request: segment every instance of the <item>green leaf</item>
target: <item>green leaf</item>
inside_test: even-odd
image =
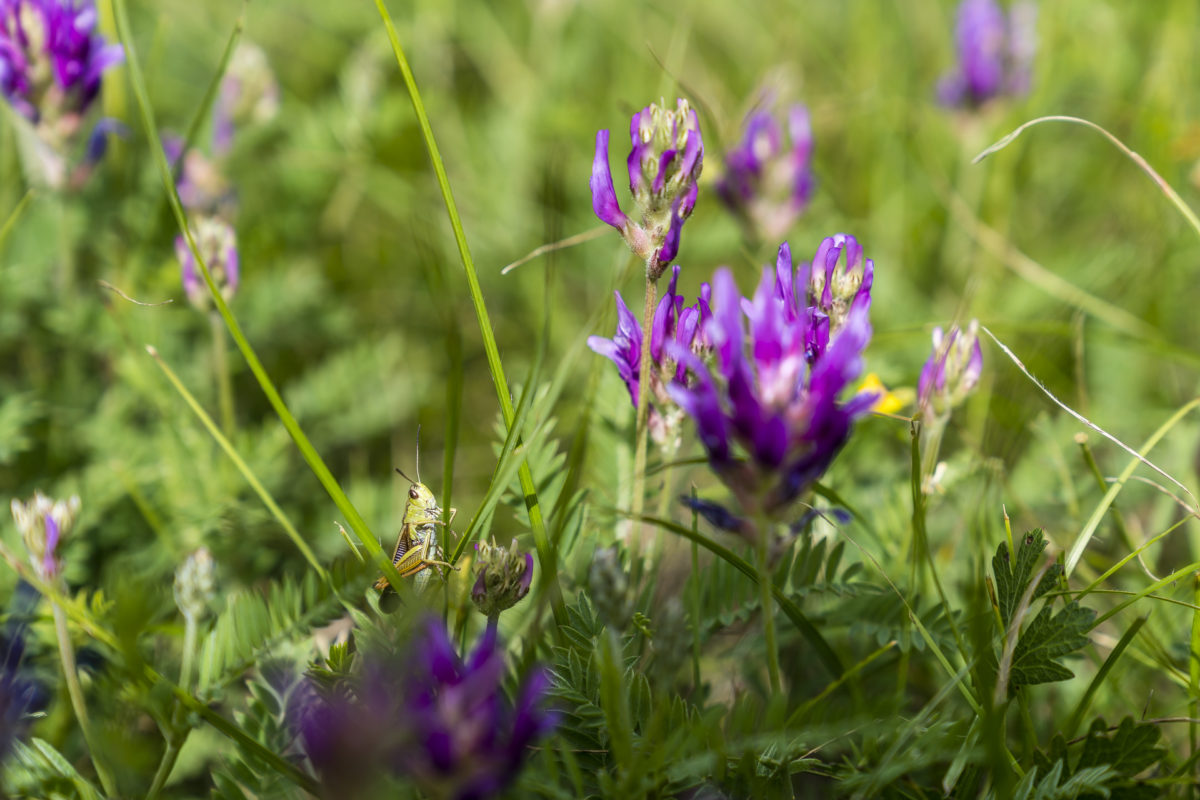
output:
[[[1001,617],[1005,626],[1010,624],[1012,615],[1028,587],[1040,557],[1047,544],[1042,531],[1035,529],[1025,534],[1018,546],[1015,561],[1010,555],[1007,544],[1001,543],[992,562],[995,578]],[[1061,565],[1055,564],[1046,571],[1035,589],[1030,602],[1037,599],[1052,589],[1063,570]]]
[[[1050,605],[1045,605],[1026,630],[1021,634],[1013,654],[1010,683],[1013,687],[1071,679],[1073,672],[1055,660],[1083,648],[1088,642],[1088,633],[1096,613],[1091,609],[1081,607],[1077,602],[1072,602],[1054,614]]]
[[[1162,734],[1158,726],[1148,723],[1135,723],[1132,717],[1125,717],[1111,737],[1106,737],[1107,726],[1102,718],[1095,719],[1090,727],[1076,769],[1108,763],[1125,778],[1132,778],[1166,756],[1166,750],[1156,746]]]

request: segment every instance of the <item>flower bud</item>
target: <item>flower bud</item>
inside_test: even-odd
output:
[[[589,574],[589,586],[591,598],[599,618],[613,629],[622,630],[628,625],[634,610],[628,578],[615,548],[603,548],[595,552]]]
[[[214,595],[214,563],[210,553],[206,548],[201,547],[186,558],[176,571],[174,586],[175,602],[183,615],[194,622],[202,618],[206,613]]]
[[[223,298],[228,302],[236,290],[239,278],[239,257],[234,229],[227,223],[217,217],[199,217],[192,224],[192,234],[199,252]],[[189,301],[194,307],[202,311],[208,310],[212,301],[192,251],[183,235],[175,239],[175,249],[182,268],[182,283]]]
[[[526,596],[530,588],[533,574],[533,559],[530,553],[519,551],[515,538],[508,549],[485,543],[476,543],[477,580],[471,592],[472,601],[480,612],[490,617],[510,608]]]
[[[854,237],[840,233],[824,239],[815,253],[810,272],[809,299],[813,306],[829,320],[829,334],[832,338],[843,326],[851,308],[856,305],[867,306],[870,302],[870,293],[873,282],[874,262],[870,259],[864,259],[862,247]]]
[[[13,498],[11,505],[14,520],[28,550],[34,571],[42,580],[50,580],[58,576],[61,570],[61,562],[58,557],[58,549],[61,541],[72,528],[80,508],[79,496],[72,496],[67,500],[55,501],[36,491],[34,497],[26,504]]]
[[[965,400],[977,384],[981,374],[983,362],[981,347],[978,337],[978,320],[972,320],[965,331],[960,330],[957,325],[951,327],[948,335],[939,327],[933,330],[933,350],[921,373],[918,389],[918,404],[927,419],[946,415]]]

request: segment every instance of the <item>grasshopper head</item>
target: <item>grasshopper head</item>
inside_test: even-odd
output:
[[[416,525],[430,522],[440,518],[442,512],[431,490],[423,484],[418,482],[413,482],[408,491],[408,500],[405,507],[404,524],[412,524]]]

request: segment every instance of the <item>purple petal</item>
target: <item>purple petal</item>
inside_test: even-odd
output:
[[[627,218],[621,210],[615,194],[615,190],[608,161],[609,130],[601,130],[597,132],[593,166],[590,182],[594,212],[601,220],[619,230],[623,231]]]

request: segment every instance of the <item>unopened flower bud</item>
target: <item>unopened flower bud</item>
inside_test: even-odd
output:
[[[519,550],[515,538],[508,549],[487,543],[476,543],[477,580],[471,592],[472,601],[480,612],[490,617],[510,608],[526,596],[530,588],[533,574],[533,559],[531,554]]]
[[[26,546],[35,573],[44,580],[54,579],[61,572],[61,562],[58,557],[58,549],[62,540],[72,528],[80,508],[79,496],[73,496],[66,500],[53,500],[36,491],[34,497],[25,504],[15,499],[11,503],[13,518]]]
[[[174,584],[174,593],[175,601],[182,614],[193,621],[201,619],[206,613],[214,595],[214,562],[207,548],[202,547],[189,555],[177,569]]]
[[[927,419],[944,416],[964,401],[977,384],[981,375],[983,362],[981,347],[978,337],[978,321],[972,320],[964,332],[955,325],[945,334],[940,327],[934,329],[932,352],[921,373],[918,389],[918,404]]]
[[[239,258],[235,230],[227,223],[217,217],[201,217],[192,222],[192,233],[196,246],[223,298],[227,301],[231,299],[237,287],[239,279]],[[175,242],[176,254],[182,267],[182,283],[189,301],[195,308],[204,311],[210,307],[211,298],[193,254],[185,238],[179,235]]]
[[[595,552],[589,574],[589,587],[592,601],[595,606],[598,617],[613,629],[622,630],[627,626],[633,614],[633,600],[630,594],[629,580],[615,548],[603,548]]]

